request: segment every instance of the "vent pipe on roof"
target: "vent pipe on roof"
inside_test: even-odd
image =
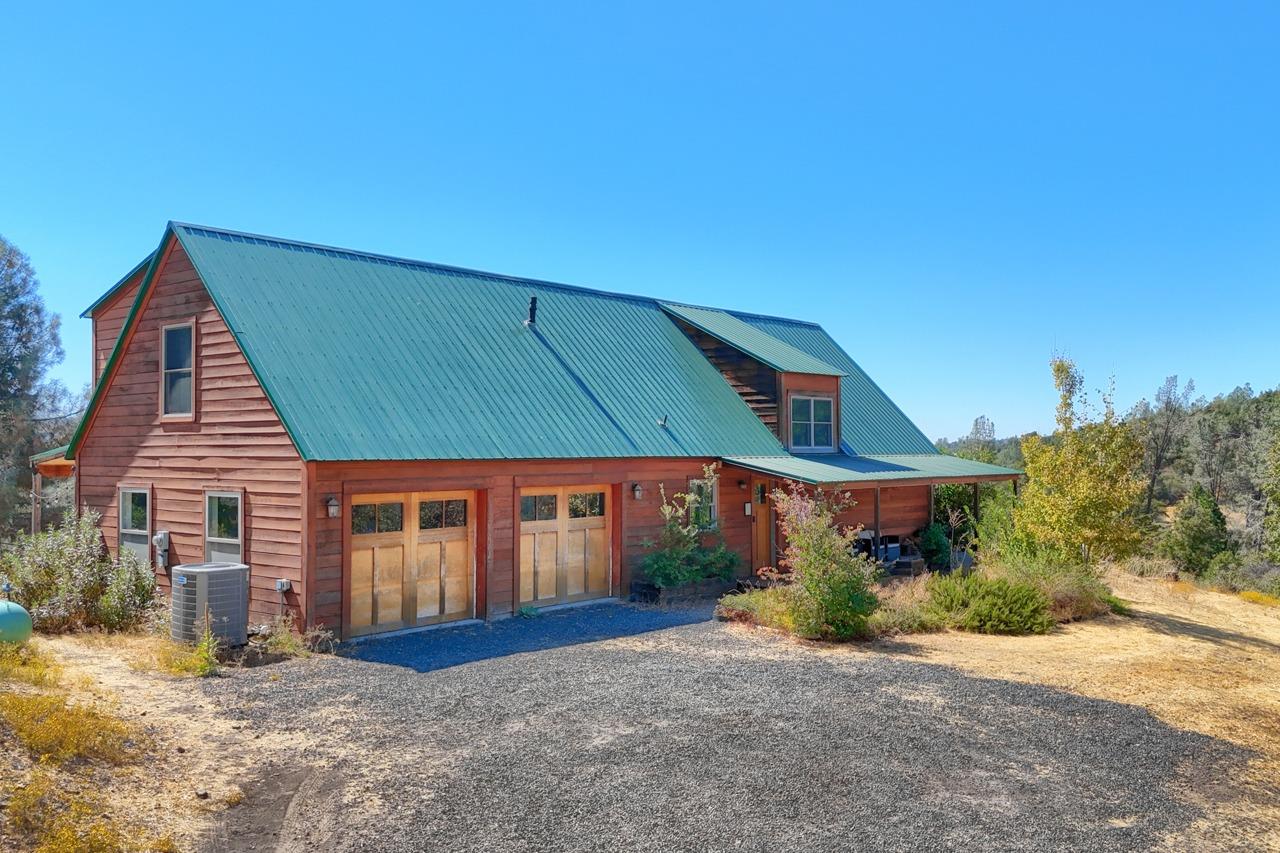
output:
[[[536,323],[537,305],[538,300],[536,296],[531,296],[530,298],[528,310],[528,317],[524,324],[527,326],[532,326]]]

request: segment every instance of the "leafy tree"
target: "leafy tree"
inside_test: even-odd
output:
[[[1280,563],[1280,426],[1277,426],[1267,457],[1267,462],[1263,482],[1263,489],[1267,502],[1267,506],[1263,524],[1263,549],[1266,556],[1271,562]]]
[[[1150,515],[1157,485],[1163,472],[1185,439],[1193,407],[1194,382],[1189,379],[1180,391],[1177,375],[1168,376],[1156,393],[1154,406],[1144,399],[1135,406],[1130,418],[1138,423],[1145,447],[1148,482],[1143,512]]]
[[[1161,552],[1187,570],[1199,575],[1206,571],[1216,556],[1229,549],[1230,543],[1225,517],[1213,495],[1197,482],[1190,492],[1180,503],[1173,523],[1161,544]]]
[[[59,317],[48,313],[38,292],[38,280],[27,256],[0,236],[0,539],[26,527],[30,505],[31,476],[27,457],[45,448],[44,441],[65,437],[69,419],[57,417],[67,411],[58,407],[68,404],[66,392],[56,383],[46,381],[47,370],[63,358],[59,335]]]
[[[1123,557],[1135,551],[1142,537],[1133,513],[1143,488],[1141,469],[1143,447],[1129,426],[1116,417],[1110,391],[1102,393],[1103,410],[1091,419],[1088,402],[1082,390],[1083,378],[1071,361],[1059,358],[1050,363],[1060,399],[1057,409],[1057,428],[1051,442],[1032,434],[1022,442],[1027,481],[1020,505],[1014,509],[1014,526],[1041,545],[1089,561],[1110,557]]]

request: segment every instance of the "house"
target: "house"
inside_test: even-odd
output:
[[[156,576],[165,587],[171,565],[212,560],[243,561],[251,566],[250,618],[264,622],[289,607],[304,625],[323,624],[349,637],[624,594],[647,544],[660,527],[660,493],[700,489],[704,464],[721,464],[710,514],[747,571],[774,563],[779,546],[768,493],[785,479],[852,489],[858,502],[844,521],[864,524],[872,548],[928,524],[934,484],[1014,479],[1018,472],[943,455],[817,324],[694,306],[172,222],[155,250],[85,312],[93,321],[95,390],[65,457],[77,466],[77,504],[99,512],[107,546],[154,560],[153,534],[167,530],[171,547]]]

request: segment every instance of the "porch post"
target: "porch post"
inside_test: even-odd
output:
[[[874,494],[874,516],[875,530],[873,542],[877,563],[881,558],[881,543],[882,539],[881,534],[881,497],[880,486],[877,484]]]
[[[935,520],[935,489],[936,487],[934,483],[929,483],[929,524],[932,525]]]
[[[42,520],[42,476],[38,470],[33,470],[32,483],[32,513],[31,530],[32,534],[40,533]]]
[[[976,480],[972,486],[973,509],[973,513],[975,524],[979,519],[980,508],[979,489],[979,484]]]

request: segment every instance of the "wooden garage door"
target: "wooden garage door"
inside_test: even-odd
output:
[[[610,488],[606,485],[583,485],[567,487],[529,487],[521,490],[520,513],[520,604],[539,606],[605,597],[611,594],[610,515]]]
[[[351,582],[349,634],[356,636],[472,617],[474,607],[474,493],[461,491],[363,495],[352,497],[351,526]]]

